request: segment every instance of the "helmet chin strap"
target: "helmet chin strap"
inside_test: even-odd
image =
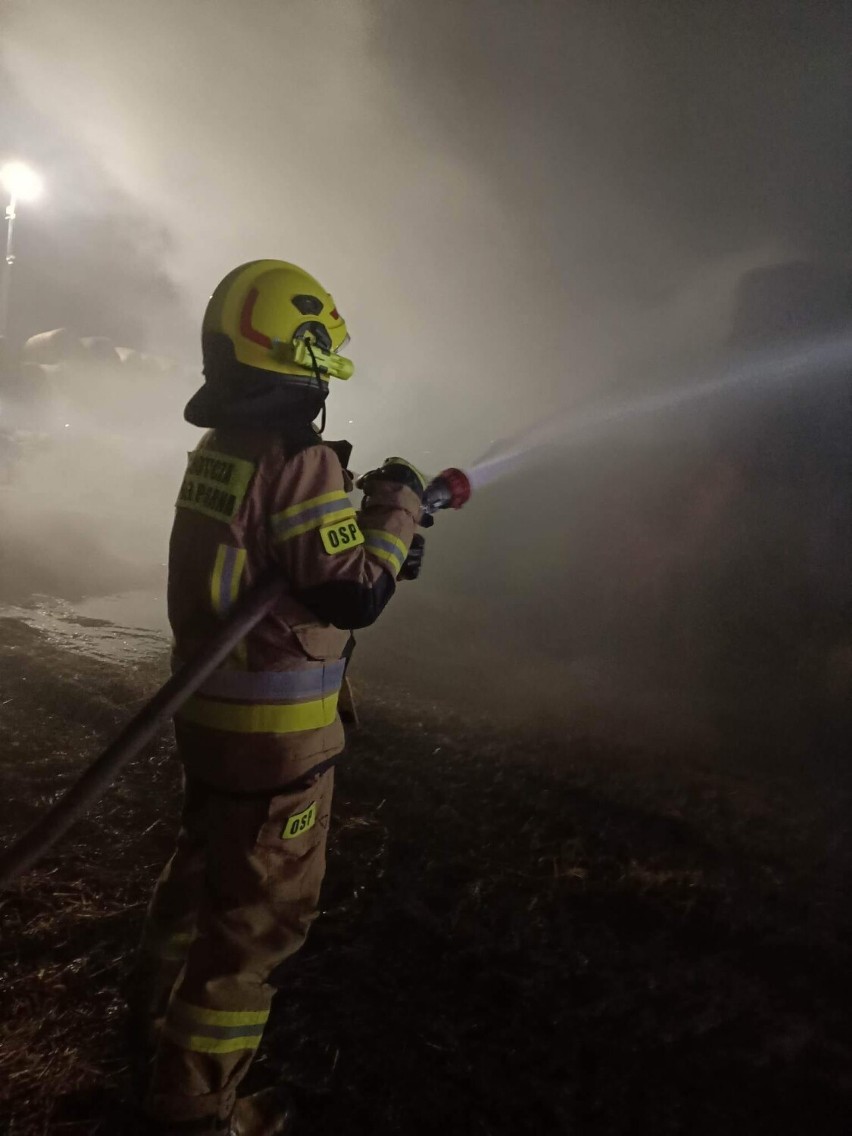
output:
[[[326,402],[328,391],[327,384],[324,388],[324,386],[319,365],[315,356],[311,340],[306,336],[303,341],[310,356],[314,375],[317,382],[318,392],[322,399],[322,403],[321,420],[319,430],[320,436],[325,432],[327,412]]]

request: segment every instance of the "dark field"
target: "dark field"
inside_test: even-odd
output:
[[[324,912],[306,949],[280,977],[281,993],[250,1087],[285,1081],[301,1102],[301,1133],[530,1135],[848,1133],[852,1086],[849,786],[832,761],[817,752],[776,758],[757,746],[719,754],[643,752],[567,736],[514,733],[486,720],[452,718],[374,680],[361,685],[362,726],[340,768]],[[2,898],[2,1033],[0,1037],[0,1127],[14,1136],[137,1133],[125,1047],[122,993],[151,885],[169,852],[178,812],[178,772],[165,737],[42,864]],[[0,826],[5,839],[22,830],[156,685],[163,667],[148,662],[120,668],[56,646],[18,621],[0,622],[0,716],[4,794]]]

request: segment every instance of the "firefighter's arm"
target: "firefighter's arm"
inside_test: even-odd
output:
[[[286,463],[273,490],[273,511],[269,521],[273,555],[289,580],[292,594],[321,620],[348,630],[373,624],[395,590],[395,581],[409,552],[420,511],[421,493],[402,469],[397,473],[409,482],[389,480],[398,470],[388,465],[365,480],[365,500],[357,513],[345,489],[343,470],[335,453],[320,444],[301,452]]]

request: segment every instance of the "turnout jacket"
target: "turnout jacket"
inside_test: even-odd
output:
[[[345,741],[336,706],[345,668],[344,654],[352,629],[373,622],[393,592],[396,578],[408,552],[420,512],[419,498],[410,488],[391,482],[377,482],[357,513],[350,500],[351,481],[333,450],[318,441],[303,447],[271,428],[245,427],[210,430],[191,454],[177,501],[169,555],[168,607],[177,665],[205,643],[242,593],[270,568],[280,571],[287,590],[282,599],[179,711],[174,721],[180,754],[189,776],[229,790],[270,791],[298,778],[319,762],[340,752]]]

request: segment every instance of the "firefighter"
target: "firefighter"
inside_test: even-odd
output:
[[[205,642],[242,592],[272,569],[286,581],[286,595],[181,710],[174,723],[185,779],[184,807],[176,849],[154,890],[143,931],[134,1019],[153,1044],[145,1106],[156,1132],[263,1134],[289,1131],[291,1114],[273,1090],[236,1100],[236,1091],[260,1043],[273,997],[272,972],[300,948],[316,915],[324,869],[335,761],[345,742],[337,707],[352,629],[373,624],[393,594],[420,517],[424,478],[409,462],[393,457],[363,479],[364,499],[358,512],[350,502],[351,478],[314,426],[334,378],[349,378],[353,364],[339,353],[348,340],[346,326],[331,296],[313,277],[290,263],[264,259],[236,268],[217,287],[205,313],[202,336],[205,382],[184,410],[188,422],[208,430],[190,457],[178,498],[170,545],[168,605],[178,664]]]

